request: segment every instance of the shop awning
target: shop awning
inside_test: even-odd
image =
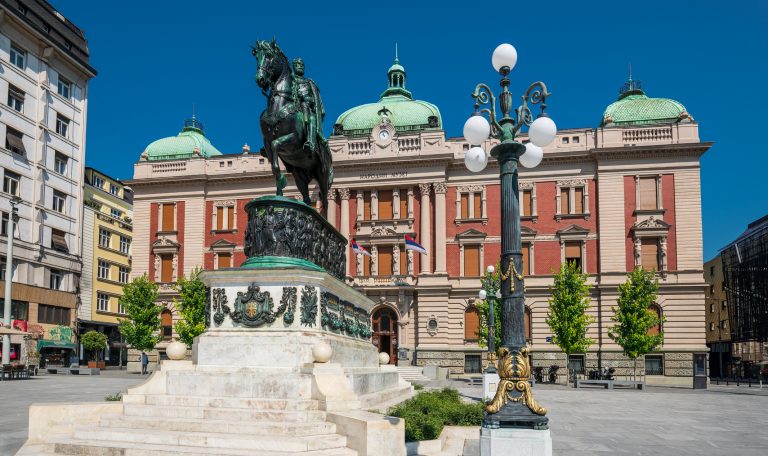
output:
[[[48,347],[68,349],[74,350],[76,349],[76,345],[70,342],[53,340],[47,340],[43,339],[38,341],[38,351],[44,348]]]

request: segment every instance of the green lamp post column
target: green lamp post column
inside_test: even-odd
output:
[[[502,44],[493,53],[493,65],[501,76],[499,102],[502,118],[497,118],[495,97],[487,85],[478,83],[472,95],[475,101],[475,112],[464,125],[464,136],[474,146],[465,154],[465,164],[470,171],[478,172],[485,168],[488,158],[481,146],[491,137],[499,141],[491,150],[491,155],[499,162],[501,187],[501,247],[500,270],[502,339],[497,365],[500,381],[493,400],[486,406],[483,426],[491,428],[506,427],[542,429],[549,428],[545,410],[534,399],[529,379],[531,370],[525,338],[524,289],[518,186],[518,164],[531,168],[539,164],[543,156],[542,148],[554,140],[556,129],[554,122],[545,115],[547,90],[543,82],[536,82],[530,86],[522,97],[522,104],[513,111],[508,75],[518,59],[516,51],[510,44]],[[529,126],[529,143],[524,145],[515,140],[516,135],[524,125]],[[534,121],[529,105],[541,104],[541,113]],[[490,124],[483,115],[488,114]]]

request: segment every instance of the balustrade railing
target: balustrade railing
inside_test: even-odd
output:
[[[628,143],[659,142],[668,142],[673,139],[672,132],[672,128],[668,127],[662,128],[629,129],[622,131],[622,136],[623,142]]]

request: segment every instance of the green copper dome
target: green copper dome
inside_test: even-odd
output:
[[[222,155],[222,153],[212,145],[210,141],[205,135],[203,129],[203,124],[194,118],[185,120],[184,127],[178,135],[159,139],[149,144],[141,156],[141,160],[165,160],[189,158],[199,156],[207,158],[213,156]]]
[[[388,70],[388,87],[382,94],[378,102],[361,105],[350,109],[340,115],[334,125],[334,135],[357,136],[364,136],[369,135],[372,129],[381,123],[385,116],[398,132],[415,131],[431,128],[437,129],[442,127],[442,119],[438,108],[433,104],[419,100],[414,100],[410,91],[405,88],[406,73],[396,56],[394,64]]]
[[[671,123],[687,119],[693,120],[682,104],[675,100],[664,98],[648,98],[640,88],[640,82],[631,79],[622,87],[618,100],[607,107],[603,115],[601,126],[614,126]]]

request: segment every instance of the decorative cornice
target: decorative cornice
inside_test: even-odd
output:
[[[519,182],[518,187],[519,185],[519,189],[526,190],[532,190],[534,187],[535,183],[532,181],[522,181],[524,182]]]
[[[463,186],[458,186],[456,190],[460,193],[479,192],[483,192],[484,186],[482,185],[467,185]]]
[[[573,187],[586,186],[587,184],[587,180],[585,179],[567,179],[563,180],[558,180],[557,182],[557,186],[560,187]]]
[[[657,230],[661,229],[664,230],[668,230],[671,226],[671,225],[662,220],[656,218],[652,216],[647,219],[636,223],[632,229],[635,230]]]
[[[237,201],[229,199],[231,200],[217,200],[213,202],[214,207],[222,207],[235,206]]]
[[[482,232],[473,228],[471,228],[459,233],[455,236],[457,240],[470,239],[484,239],[487,237],[487,233]]]
[[[381,226],[373,228],[370,235],[372,237],[380,237],[398,235],[397,231],[393,228],[388,226]]]

